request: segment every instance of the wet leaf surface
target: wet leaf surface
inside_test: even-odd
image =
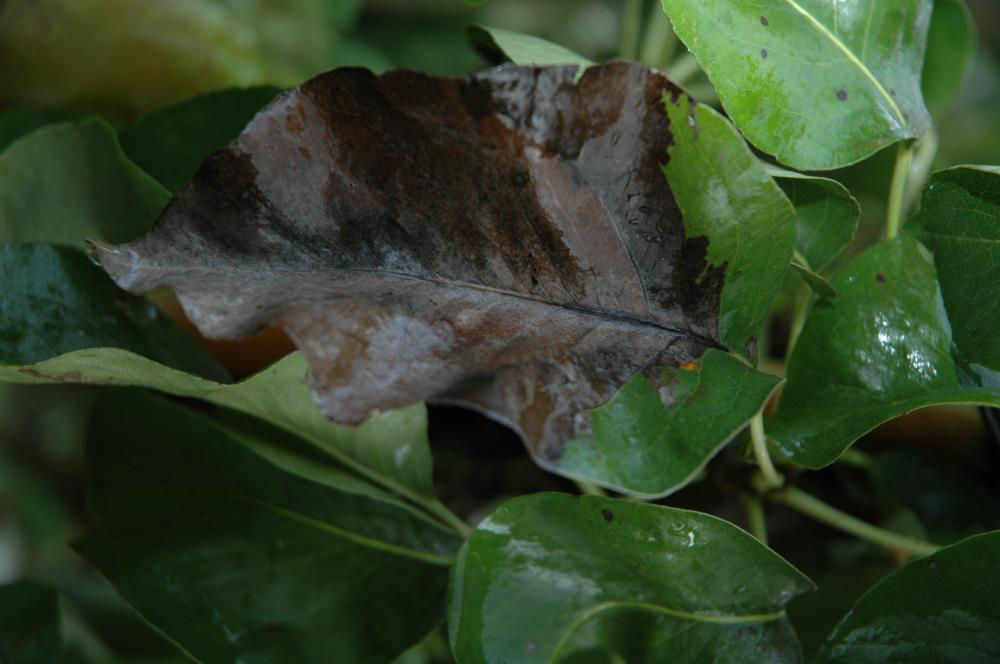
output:
[[[959,319],[949,321],[931,254],[912,237],[904,237],[874,245],[850,262],[832,282],[838,296],[818,301],[812,309],[789,362],[787,383],[777,412],[767,421],[767,430],[785,454],[797,463],[815,469],[835,461],[855,440],[883,422],[913,410],[938,403],[1000,405],[1000,392],[968,381],[953,355],[958,338],[952,334],[963,322]]]
[[[992,532],[971,537],[927,557],[913,562],[883,580],[862,597],[854,608],[835,629],[816,660],[818,664],[837,663],[859,664],[893,662],[920,664],[966,664],[972,662],[992,662],[1000,659],[1000,605],[995,601],[1000,588],[995,571],[1000,560],[1000,533]]]
[[[799,647],[782,609],[790,599],[812,588],[808,579],[744,531],[714,516],[671,508],[596,497],[577,497],[561,494],[534,494],[509,501],[482,522],[460,552],[451,583],[448,624],[455,654],[462,663],[578,661],[572,657],[609,651],[630,662],[799,662]]]
[[[343,662],[389,662],[442,621],[449,563],[461,540],[448,529],[353,476],[264,440],[245,440],[228,433],[207,417],[149,395],[124,391],[104,396],[93,416],[87,447],[97,525],[77,545],[78,550],[106,575],[123,597],[149,621],[199,661],[253,661],[257,662],[322,661],[332,652]]]
[[[751,142],[786,165],[805,170],[830,170],[861,160],[895,141],[922,136],[931,122],[921,94],[921,77],[926,39],[931,18],[932,0],[902,0],[890,3],[879,0],[833,3],[823,0],[769,0],[763,3],[746,0],[663,0],[663,6],[681,40],[687,45],[716,88],[726,111]]]
[[[240,337],[270,322],[286,328],[309,361],[312,386],[325,412],[339,422],[356,424],[376,412],[427,400],[472,406],[516,428],[540,464],[557,471],[565,440],[592,432],[589,410],[608,401],[631,376],[692,362],[708,349],[730,346],[753,357],[753,341],[784,271],[794,238],[791,206],[730,125],[701,107],[691,111],[705,129],[699,134],[687,120],[687,106],[670,111],[682,119],[670,163],[702,166],[730,207],[716,209],[692,190],[703,185],[668,168],[669,188],[660,167],[672,136],[662,94],[679,94],[664,77],[638,65],[620,62],[589,68],[575,84],[575,67],[502,67],[452,80],[399,71],[377,77],[360,70],[335,70],[289,92],[257,116],[238,140],[206,161],[192,183],[177,193],[151,234],[125,246],[100,246],[103,264],[121,286],[138,293],[164,284],[174,289],[189,316],[208,337]],[[721,149],[751,170],[741,177],[699,161],[698,150]],[[753,232],[733,226],[733,211]],[[674,195],[689,209],[682,220]]]

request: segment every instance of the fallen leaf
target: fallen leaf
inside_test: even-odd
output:
[[[151,233],[125,246],[97,245],[103,265],[121,287],[139,293],[165,284],[174,289],[191,320],[209,337],[244,337],[273,322],[288,331],[309,361],[312,388],[325,413],[340,423],[360,423],[375,413],[423,400],[468,405],[516,428],[543,466],[553,467],[567,439],[590,433],[590,409],[607,402],[629,378],[643,371],[656,382],[655,368],[693,362],[709,348],[719,348],[719,301],[727,264],[706,265],[707,237],[685,239],[685,225],[660,166],[672,139],[662,94],[682,94],[665,77],[635,63],[616,62],[589,68],[575,84],[576,66],[500,67],[461,78],[437,78],[404,70],[377,77],[361,69],[334,69],[281,96],[255,118],[237,140],[205,162],[191,183],[178,191]]]

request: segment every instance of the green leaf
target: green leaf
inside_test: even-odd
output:
[[[725,274],[721,297],[718,337],[727,348],[755,358],[757,340],[792,257],[795,239],[794,209],[779,187],[729,122],[710,107],[698,104],[692,108],[687,97],[682,95],[666,102],[674,142],[668,151],[669,159],[664,169],[673,194],[683,214],[687,242],[706,238],[708,271],[723,270]]]
[[[747,533],[716,517],[672,508],[594,497],[550,493],[529,495],[508,501],[481,523],[460,552],[451,581],[448,622],[453,650],[461,664],[512,662],[555,662],[605,649],[629,662],[698,662],[799,661],[798,643],[786,620],[783,607],[793,597],[812,588],[808,579]]]
[[[933,252],[946,311],[950,321],[961,370],[969,374],[970,381],[1000,391],[1000,337],[997,333],[997,325],[1000,320],[1000,167],[961,166],[936,173],[931,179],[923,195],[920,214],[906,227]]]
[[[85,239],[97,239],[113,242],[127,241],[147,231],[169,198],[169,192],[128,160],[119,146],[114,129],[102,120],[88,120],[77,124],[63,124],[43,128],[15,142],[0,155],[0,243],[50,242],[83,248]]]
[[[0,153],[18,139],[36,130],[48,125],[80,120],[85,116],[81,112],[63,109],[41,109],[14,108],[0,111]]]
[[[63,645],[57,592],[36,582],[21,581],[0,586],[0,660],[6,664],[54,664],[62,660]]]
[[[293,354],[238,384],[225,384],[225,374],[196,342],[156,310],[148,301],[118,290],[108,278],[81,253],[69,248],[39,245],[0,248],[0,274],[6,287],[0,298],[0,381],[23,383],[73,383],[144,386],[180,396],[198,398],[260,418],[310,441],[359,473],[442,514],[431,487],[431,457],[426,431],[426,410],[422,404],[376,416],[358,428],[338,426],[322,414],[305,385],[306,365],[300,354]]]
[[[226,90],[197,97],[149,114],[119,132],[119,140],[124,151],[134,162],[172,192],[191,179],[204,159],[236,138],[254,114],[269,102],[280,92],[280,88],[264,86],[251,88]]]
[[[823,297],[835,297],[836,291],[828,280],[811,269],[806,263],[793,259],[791,266],[814,292],[817,295]]]
[[[821,299],[812,309],[788,364],[788,379],[777,413],[767,421],[767,430],[785,454],[800,465],[815,469],[835,461],[855,440],[882,422],[923,407],[943,403],[1000,405],[1000,393],[969,384],[955,360],[953,330],[961,328],[956,320],[949,321],[930,253],[914,239],[905,237],[879,243],[859,255],[839,273],[833,284],[838,293],[835,299]],[[980,300],[986,310],[997,307],[1000,300]]]
[[[661,369],[658,385],[641,373],[635,376],[607,403],[591,411],[593,435],[570,440],[559,465],[560,474],[649,498],[667,495],[690,483],[718,451],[735,436],[766,402],[781,381],[776,377],[756,371],[743,361],[731,355],[712,349],[704,354],[697,365]],[[670,385],[670,391],[660,391],[661,385]]]
[[[543,66],[548,65],[571,64],[579,65],[578,76],[582,75],[583,71],[594,63],[588,59],[561,46],[534,36],[498,28],[483,26],[469,26],[468,34],[472,43],[489,54],[500,54],[516,64]]]
[[[388,662],[433,629],[443,617],[448,568],[460,540],[446,528],[362,482],[315,462],[313,477],[290,473],[249,449],[204,416],[150,395],[133,392],[109,395],[98,403],[91,426],[87,451],[98,525],[76,545],[142,616],[199,661],[322,662],[333,652],[341,662]]]
[[[68,247],[40,244],[0,245],[0,281],[5,285],[0,301],[0,365],[29,365],[85,348],[114,347],[140,354],[156,362],[193,374],[220,381],[228,381],[228,375],[198,342],[144,298],[131,295],[117,288],[111,280],[81,252]]]
[[[768,173],[774,178],[795,207],[796,219],[796,250],[802,254],[811,269],[822,272],[845,250],[852,240],[861,214],[861,207],[844,185],[832,179],[804,174],[768,165]]]
[[[963,0],[934,0],[933,14],[927,39],[927,47],[922,76],[922,93],[929,109],[936,118],[946,112],[956,99],[967,77],[976,47],[977,36],[972,14]]]
[[[887,577],[866,593],[833,632],[817,658],[817,664],[856,664],[892,662],[905,662],[909,664],[963,664],[1000,661],[1000,605],[996,600],[1000,587],[996,571],[1000,561],[1000,532],[995,531],[969,538],[927,557],[913,562]]]
[[[679,38],[686,44],[714,85],[729,116],[753,144],[789,166],[805,170],[833,169],[857,162],[896,141],[917,138],[931,125],[920,91],[920,79],[933,0],[868,0],[836,4],[825,0],[787,0],[762,3],[745,0],[661,0]]]

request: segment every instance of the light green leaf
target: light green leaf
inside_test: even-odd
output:
[[[559,464],[559,473],[648,498],[666,496],[690,483],[718,451],[736,435],[766,402],[781,381],[776,377],[756,371],[741,359],[711,348],[700,359],[698,365],[661,369],[658,385],[641,373],[632,378],[609,402],[592,411],[593,435],[569,441]],[[670,386],[670,391],[660,391],[659,386]],[[664,402],[664,395],[669,396],[670,402]]]
[[[897,141],[920,137],[931,124],[920,89],[926,39],[931,17],[932,0],[861,0],[835,3],[828,0],[661,0],[679,38],[686,44],[714,85],[729,116],[753,144],[789,166],[805,170],[834,169],[856,162]]]
[[[839,624],[818,655],[817,664],[881,664],[885,662],[905,662],[909,664],[964,664],[1000,661],[1000,605],[996,600],[1000,587],[996,571],[1000,561],[1000,532],[994,531],[969,538],[909,564],[882,580],[860,599],[855,607]]]
[[[542,66],[549,65],[572,64],[578,65],[578,76],[582,75],[583,71],[594,63],[588,59],[561,46],[534,36],[502,29],[484,26],[470,26],[467,31],[473,44],[486,51],[498,53],[517,64]]]
[[[139,166],[172,192],[191,179],[204,159],[237,137],[254,114],[274,98],[280,88],[263,86],[250,88],[225,90],[197,97],[149,114],[119,132],[119,140],[125,153]]]
[[[799,662],[798,644],[782,609],[791,598],[812,588],[809,580],[747,533],[716,517],[672,508],[588,496],[580,497],[552,493],[528,495],[508,501],[481,523],[460,552],[451,581],[448,622],[453,650],[461,664],[570,661],[569,657],[607,651],[633,664],[645,662]]]
[[[169,192],[127,159],[118,144],[115,132],[106,122],[94,119],[75,124],[62,124],[43,128],[13,143],[0,156],[0,243],[50,242],[83,248],[85,239],[97,239],[112,242],[128,241],[148,230],[169,198]]]
[[[708,239],[707,256],[708,270],[725,270],[721,297],[718,337],[726,347],[755,359],[757,339],[792,257],[795,239],[794,208],[736,131],[721,114],[704,105],[691,106],[688,98],[682,95],[666,102],[674,143],[668,150],[669,160],[664,169],[673,194],[682,212],[688,242],[701,237]]]
[[[313,477],[292,474],[249,450],[206,417],[150,395],[130,392],[108,395],[99,402],[92,420],[88,449],[97,526],[76,545],[142,616],[199,661],[321,662],[335,651],[338,662],[387,662],[419,640],[442,620],[449,563],[460,538],[428,517],[348,477],[346,482],[323,475],[320,462]]]
[[[806,259],[807,267],[820,272],[824,272],[852,241],[861,213],[860,205],[845,187],[834,179],[808,175],[768,165],[768,173],[774,178],[795,207],[796,217],[796,249]]]
[[[922,92],[928,107],[935,117],[939,117],[948,110],[957,97],[967,77],[976,48],[977,36],[972,14],[963,0],[934,0],[933,13],[927,40],[927,48],[922,75]]]

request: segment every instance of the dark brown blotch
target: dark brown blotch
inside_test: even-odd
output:
[[[766,60],[768,56],[768,52],[766,48],[762,48],[760,52],[761,58]]]
[[[846,101],[848,97],[848,94],[846,90],[841,89],[836,92],[836,98],[840,101]]]
[[[878,283],[885,283],[887,280],[886,276],[882,273],[881,272],[876,274],[875,278]]]
[[[603,518],[607,523],[613,521],[614,517],[613,513],[607,509],[602,509],[601,513]]]
[[[767,27],[769,26],[769,21],[767,17],[765,16],[761,16],[760,18],[760,22],[762,26]]]

